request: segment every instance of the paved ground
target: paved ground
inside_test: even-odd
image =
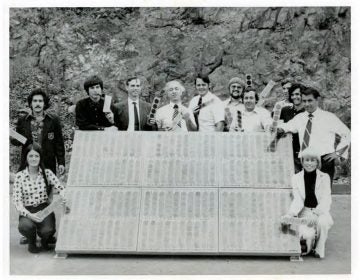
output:
[[[54,259],[54,252],[43,252],[37,255],[28,253],[25,245],[19,245],[20,235],[17,230],[17,215],[12,205],[10,212],[10,273],[14,275],[128,275],[172,275],[176,274],[197,275],[201,274],[205,275],[272,274],[349,274],[351,270],[351,223],[350,212],[351,208],[349,195],[333,195],[332,213],[335,223],[330,232],[326,249],[326,259],[320,260],[309,257],[305,257],[303,262],[289,262],[289,258],[285,257],[223,257],[177,256],[128,256],[80,255],[71,255],[66,259]]]

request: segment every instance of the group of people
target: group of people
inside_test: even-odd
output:
[[[91,76],[84,82],[84,88],[88,96],[76,104],[76,125],[80,130],[165,131],[184,132],[188,131],[211,132],[255,132],[266,131],[274,133],[278,138],[291,131],[293,140],[295,174],[292,181],[294,200],[286,216],[317,216],[316,228],[315,256],[324,257],[324,246],[328,230],[333,223],[330,215],[331,193],[331,185],[335,170],[335,159],[346,158],[350,144],[350,130],[333,114],[319,108],[319,93],[316,89],[287,81],[283,82],[282,86],[287,98],[283,101],[278,128],[274,130],[271,112],[261,106],[257,105],[259,98],[257,91],[251,86],[246,85],[240,77],[232,77],[227,86],[229,98],[223,101],[210,91],[210,80],[208,76],[198,75],[194,81],[196,90],[198,94],[191,99],[188,108],[181,103],[185,88],[182,83],[176,80],[167,82],[164,89],[170,103],[159,108],[159,99],[151,104],[141,100],[142,84],[140,77],[132,77],[126,80],[125,85],[128,97],[120,102],[111,104],[110,110],[104,110],[105,101],[103,91],[103,80],[97,76]],[[29,252],[39,252],[36,242],[36,232],[40,236],[42,246],[47,249],[49,243],[54,241],[55,220],[52,215],[41,221],[37,220],[34,214],[49,204],[51,186],[63,193],[64,188],[56,177],[57,171],[63,175],[65,168],[65,152],[61,126],[58,117],[45,111],[49,106],[49,99],[43,90],[38,89],[31,92],[28,98],[28,103],[32,113],[19,119],[15,130],[28,140],[23,146],[21,160],[21,167],[15,178],[14,189],[14,203],[20,214],[19,231],[27,238]],[[304,233],[299,233],[305,239],[310,237]],[[18,140],[12,139],[13,144],[19,145]]]

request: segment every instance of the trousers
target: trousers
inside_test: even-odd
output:
[[[316,218],[316,223],[315,227],[310,227],[306,225],[299,225],[299,237],[306,240],[308,250],[308,254],[312,248],[315,247],[315,251],[319,254],[320,258],[325,258],[325,244],[328,236],[328,232],[332,225],[333,225],[333,221],[329,213],[323,214],[318,216],[313,213],[313,209],[311,208],[304,207],[304,209],[300,212],[299,217],[302,218],[308,218],[312,219]]]
[[[19,222],[18,229],[21,234],[29,240],[29,243],[35,243],[37,235],[45,242],[55,234],[56,230],[56,222],[54,213],[49,214],[42,222],[38,223],[34,222],[30,218],[20,215],[19,218]],[[34,207],[30,206],[25,207],[30,213],[35,213],[47,207],[49,205],[46,203],[44,203]]]

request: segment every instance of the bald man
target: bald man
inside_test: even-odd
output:
[[[158,127],[158,130],[167,131],[178,131],[176,132],[196,131],[197,128],[194,116],[192,111],[181,104],[181,98],[185,90],[184,86],[177,80],[169,81],[165,86],[165,91],[170,101],[170,103],[158,109],[158,110],[155,116],[156,123]]]

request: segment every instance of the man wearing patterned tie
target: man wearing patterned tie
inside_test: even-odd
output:
[[[231,78],[228,84],[228,89],[230,94],[229,98],[223,101],[223,102],[225,109],[225,131],[235,131],[236,123],[238,119],[238,115],[241,116],[241,111],[244,110],[244,105],[243,105],[241,97],[245,88],[245,84],[241,79],[237,77],[232,77],[234,78]],[[240,111],[240,113],[237,112]]]
[[[169,82],[165,85],[165,91],[168,96],[170,103],[158,109],[155,118],[157,125],[158,129],[164,131],[196,131],[197,128],[194,116],[192,111],[181,104],[181,99],[182,95],[185,91],[184,86],[178,81],[174,80]]]
[[[126,81],[125,86],[128,94],[128,98],[125,101],[115,104],[113,108],[115,126],[120,130],[134,131],[145,130],[155,130],[154,126],[148,125],[147,122],[147,116],[149,115],[151,108],[151,104],[141,100],[139,97],[141,93],[142,87],[141,80],[137,77],[131,77]]]
[[[213,132],[218,131],[222,132],[224,129],[224,106],[221,100],[209,90],[210,86],[210,78],[206,75],[198,75],[195,80],[195,86],[198,94],[192,98],[190,102],[189,107],[194,113],[196,123],[199,131],[204,132]]]
[[[280,132],[287,132],[298,133],[301,151],[310,146],[317,151],[321,156],[321,171],[330,175],[331,182],[333,178],[335,170],[335,159],[340,158],[347,158],[348,154],[348,149],[350,145],[350,129],[336,117],[333,113],[323,110],[318,107],[318,100],[320,96],[319,92],[315,89],[308,87],[302,91],[302,101],[306,111],[297,115],[287,123],[279,124]],[[341,137],[340,142],[335,150],[334,146],[336,134]]]

